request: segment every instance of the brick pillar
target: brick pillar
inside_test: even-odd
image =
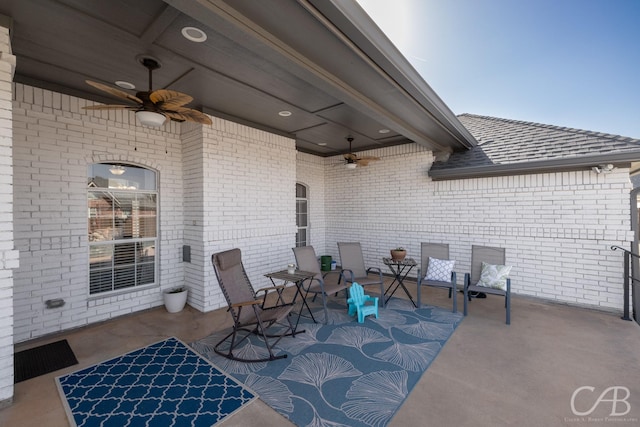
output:
[[[7,406],[12,403],[14,391],[13,334],[13,269],[18,268],[18,251],[14,250],[13,225],[13,210],[12,121],[13,75],[15,68],[16,58],[11,52],[11,48],[8,28],[0,26],[0,408]],[[8,20],[1,19],[0,25]]]

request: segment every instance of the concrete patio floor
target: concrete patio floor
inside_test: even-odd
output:
[[[513,300],[511,326],[504,325],[503,299],[490,296],[486,299],[472,301],[469,313],[415,387],[389,425],[393,427],[418,426],[546,426],[640,425],[640,326],[634,322],[620,320],[618,315],[592,310],[566,306],[515,296]],[[230,325],[229,315],[224,309],[204,314],[188,307],[180,313],[170,314],[160,307],[148,311],[19,345],[16,351],[67,338],[79,361],[78,365],[16,384],[13,405],[0,411],[0,426],[41,427],[69,426],[54,380],[55,377],[111,358],[171,336],[189,343]],[[288,421],[257,399],[222,424],[226,426],[250,426],[259,424],[263,427],[291,425]],[[444,290],[427,288],[422,293],[427,304],[451,307]],[[594,408],[590,414],[576,415],[571,408],[572,398],[576,412],[585,413]],[[458,305],[462,311],[462,295],[458,295]],[[415,283],[408,283],[410,289],[415,290]],[[590,389],[575,390],[585,386],[595,387]],[[602,395],[610,387],[626,387],[610,390]]]

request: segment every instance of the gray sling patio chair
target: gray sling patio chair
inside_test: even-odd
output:
[[[263,362],[287,357],[286,353],[276,357],[273,352],[273,347],[282,337],[295,334],[293,325],[289,315],[293,307],[293,303],[274,305],[266,308],[267,292],[272,291],[279,292],[278,301],[282,301],[281,294],[283,286],[260,289],[256,294],[249,280],[241,260],[241,252],[238,248],[217,253],[212,255],[212,263],[221,289],[227,301],[230,313],[233,319],[233,330],[213,347],[217,354],[230,359],[246,362]],[[264,357],[255,354],[255,350],[244,352],[240,345],[252,334],[260,335],[268,352],[268,356]],[[268,333],[269,328],[275,325],[285,326],[272,335]],[[257,295],[264,292],[263,298]],[[247,352],[251,357],[244,357]]]
[[[433,273],[431,278],[427,277],[427,274],[432,272],[429,269],[429,258],[440,260],[449,260],[449,245],[447,244],[421,242],[421,261],[417,276],[417,307],[421,308],[421,292],[422,286],[427,286],[448,289],[449,297],[453,299],[453,313],[457,312],[457,300],[455,292],[457,288],[456,282],[457,278],[455,271],[437,271]],[[446,280],[441,280],[445,277],[436,277],[438,274],[447,276]],[[448,268],[443,265],[442,268]]]
[[[302,289],[305,293],[303,296],[305,300],[309,294],[314,294],[313,300],[319,295],[321,296],[324,310],[324,323],[326,324],[328,320],[327,300],[327,296],[331,294],[336,294],[341,291],[345,291],[345,305],[348,297],[347,290],[349,286],[347,282],[342,280],[342,273],[339,271],[329,271],[323,274],[320,269],[315,251],[312,246],[298,247],[292,249],[299,269],[305,271],[316,273],[313,278],[306,280],[301,283]]]
[[[340,257],[343,276],[347,283],[357,282],[364,287],[374,285],[379,286],[380,304],[382,308],[385,305],[384,296],[384,282],[380,268],[374,267],[366,268],[360,243],[358,242],[337,242]]]
[[[480,246],[472,245],[471,269],[471,273],[465,273],[464,288],[464,315],[466,316],[468,312],[468,302],[471,301],[471,292],[476,292],[495,295],[504,296],[505,300],[506,318],[506,324],[510,324],[511,294],[510,296],[511,282],[510,278],[506,277],[506,286],[504,290],[500,289],[477,285],[481,278],[482,270],[482,263],[501,266],[505,265],[506,256],[504,248]]]

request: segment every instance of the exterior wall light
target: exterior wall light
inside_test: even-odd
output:
[[[601,173],[606,173],[610,172],[615,169],[615,168],[613,164],[601,164],[596,166],[592,167],[592,170],[596,173],[600,174]]]

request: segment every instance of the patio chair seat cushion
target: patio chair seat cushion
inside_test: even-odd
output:
[[[429,257],[427,270],[425,280],[428,281],[447,282],[451,280],[451,275],[453,268],[455,264],[455,260],[443,260],[435,258]]]
[[[507,279],[511,270],[512,266],[498,265],[489,264],[485,262],[482,262],[482,267],[480,279],[475,286],[497,289],[504,291],[507,291]]]

